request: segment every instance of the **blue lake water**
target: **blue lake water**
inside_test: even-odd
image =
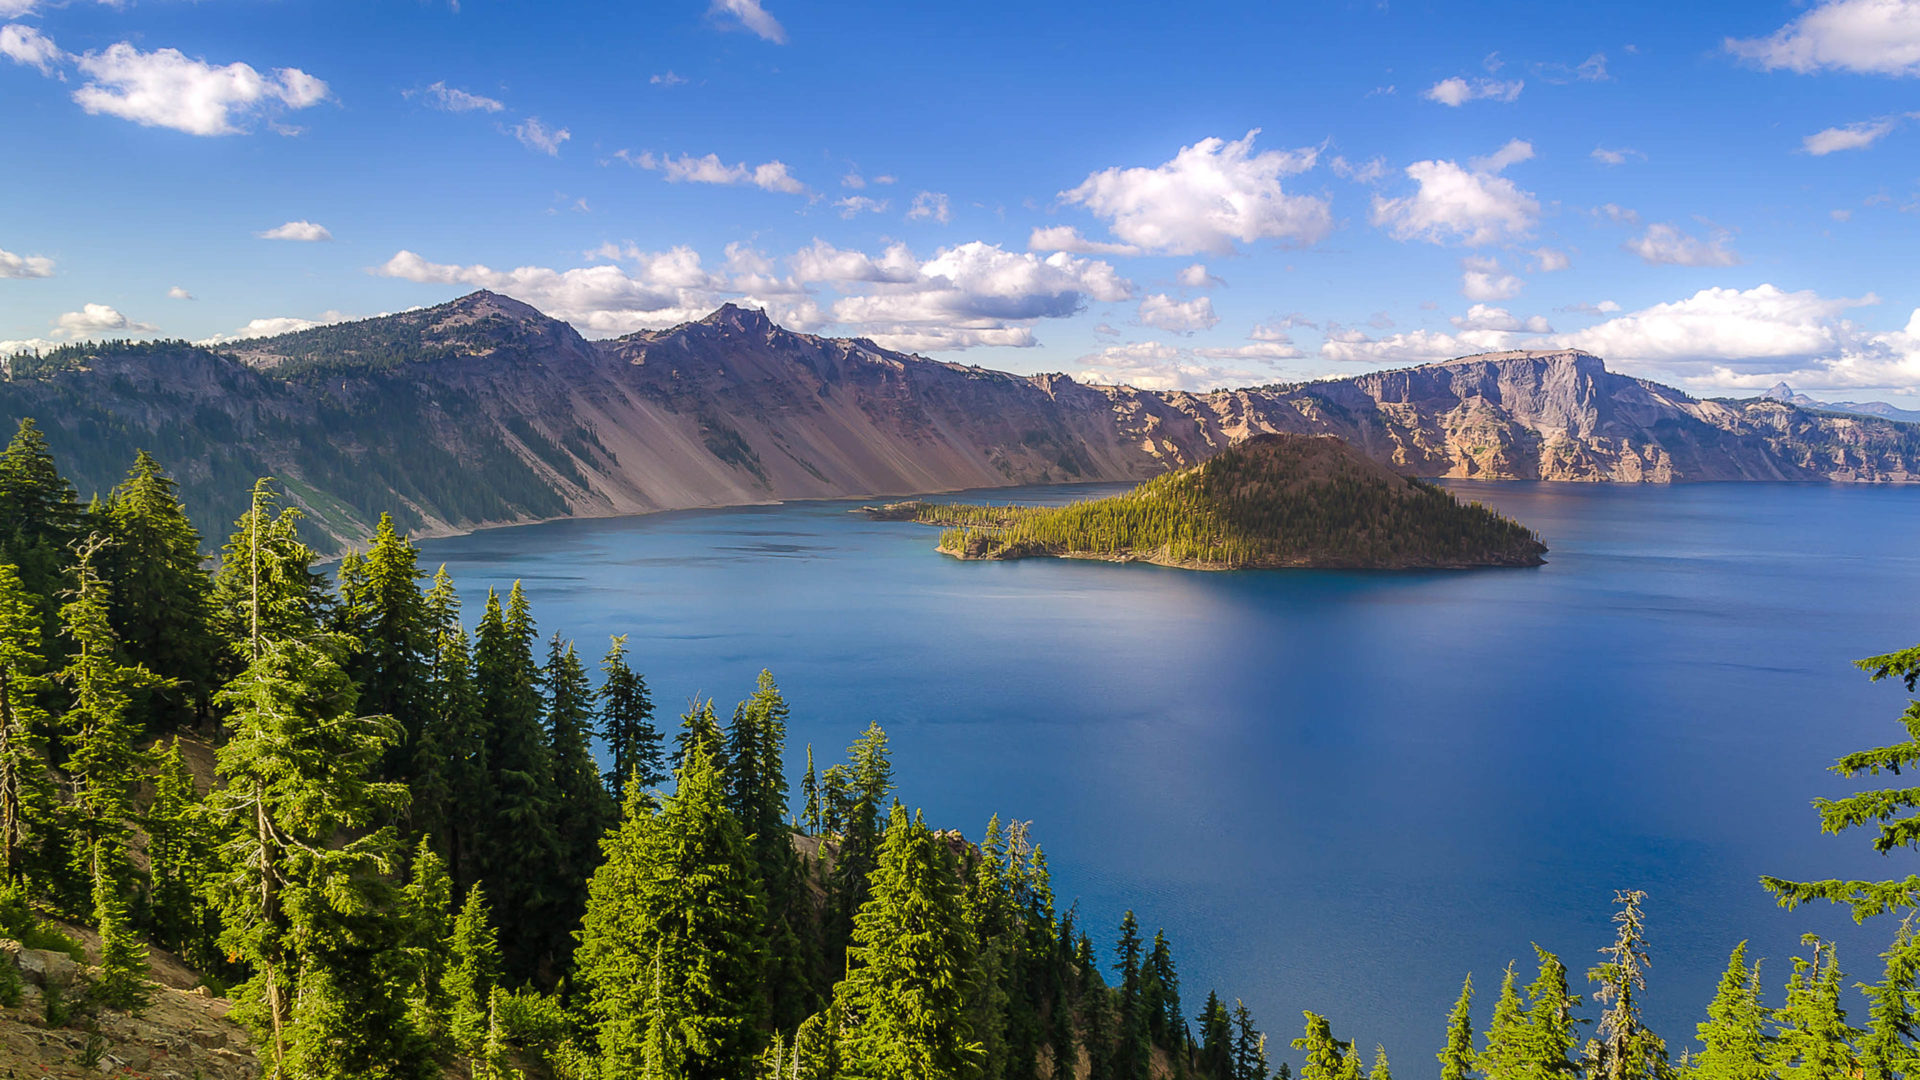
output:
[[[767,666],[793,703],[788,766],[796,785],[809,741],[824,767],[873,719],[890,732],[902,799],[976,838],[990,814],[1033,820],[1063,902],[1074,900],[1105,946],[1124,908],[1173,939],[1190,1014],[1213,988],[1245,999],[1278,1044],[1298,1035],[1303,1008],[1328,1013],[1340,1038],[1387,1045],[1401,1076],[1433,1075],[1445,1013],[1467,972],[1475,973],[1482,1026],[1510,958],[1531,978],[1531,941],[1560,953],[1578,977],[1608,940],[1614,889],[1647,889],[1653,963],[1647,1013],[1679,1055],[1735,942],[1750,937],[1776,1003],[1800,932],[1836,934],[1849,975],[1872,978],[1892,925],[1855,929],[1839,911],[1780,912],[1757,885],[1758,876],[1904,876],[1920,858],[1873,856],[1864,837],[1822,837],[1808,800],[1849,790],[1822,768],[1841,752],[1896,739],[1905,692],[1895,683],[1869,684],[1848,661],[1920,642],[1920,489],[1774,484],[1651,486],[1452,484],[1538,529],[1552,550],[1540,569],[1415,573],[1289,572],[1207,573],[1083,562],[962,563],[934,554],[935,531],[908,523],[869,523],[839,501],[545,524],[423,543],[426,564],[447,563],[475,616],[485,587],[524,580],[543,634],[560,629],[596,661],[611,633],[625,633],[668,721],[692,695],[714,696],[723,717]],[[1119,489],[1094,486],[991,491],[989,499],[1050,503]]]

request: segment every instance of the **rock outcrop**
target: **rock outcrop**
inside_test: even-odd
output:
[[[1063,375],[1021,376],[889,351],[863,339],[832,339],[787,331],[758,311],[728,305],[698,322],[596,343],[516,300],[483,291],[439,307],[208,349],[177,343],[72,347],[13,361],[0,391],[0,421],[35,415],[84,496],[112,486],[142,446],[175,470],[204,530],[217,537],[237,515],[255,475],[281,478],[325,538],[362,538],[383,509],[419,536],[560,516],[599,516],[799,498],[895,495],[1025,483],[1149,479],[1264,431],[1338,435],[1387,466],[1414,476],[1657,483],[1691,480],[1827,480],[1901,482],[1920,478],[1920,426],[1818,411],[1775,400],[1712,401],[1608,371],[1600,358],[1578,352],[1500,352],[1337,380],[1196,394],[1083,384]]]

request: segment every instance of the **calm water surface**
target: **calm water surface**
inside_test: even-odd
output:
[[[1758,484],[1616,487],[1513,483],[1453,486],[1536,527],[1553,550],[1541,569],[1426,573],[1202,572],[1078,562],[962,563],[933,554],[934,531],[908,523],[871,523],[830,502],[536,525],[425,543],[427,563],[447,563],[475,616],[486,586],[523,579],[543,631],[562,630],[597,660],[610,633],[625,633],[665,715],[696,694],[716,697],[723,716],[767,666],[794,704],[788,763],[796,785],[809,741],[825,766],[873,719],[891,734],[901,798],[976,838],[990,814],[1034,820],[1063,902],[1074,900],[1105,943],[1125,907],[1173,939],[1190,1013],[1213,987],[1245,999],[1278,1042],[1297,1035],[1301,1008],[1329,1013],[1340,1037],[1387,1045],[1402,1076],[1433,1074],[1446,1010],[1466,973],[1475,973],[1484,1025],[1503,965],[1541,943],[1581,973],[1607,939],[1613,890],[1646,889],[1654,953],[1648,1012],[1678,1056],[1735,941],[1751,937],[1776,1000],[1801,931],[1836,933],[1849,975],[1872,976],[1891,925],[1855,929],[1836,911],[1780,912],[1755,883],[1758,876],[1906,875],[1914,858],[1872,856],[1863,839],[1821,837],[1808,799],[1848,789],[1821,769],[1841,752],[1897,736],[1902,689],[1867,683],[1847,662],[1920,641],[1920,489]],[[993,499],[1056,502],[1119,489],[1094,486],[989,492]]]

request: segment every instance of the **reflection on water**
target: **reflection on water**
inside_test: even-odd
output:
[[[1551,548],[1544,568],[1463,572],[1188,572],[1152,566],[1055,561],[961,563],[933,554],[937,531],[910,523],[870,523],[838,501],[531,526],[426,543],[426,563],[447,562],[476,617],[485,587],[523,578],[544,631],[563,630],[596,657],[609,634],[625,633],[665,715],[696,695],[743,698],[765,665],[794,702],[789,759],[796,776],[808,741],[827,758],[878,719],[894,739],[902,798],[975,835],[992,812],[1035,821],[1064,901],[1079,898],[1084,923],[1108,928],[1126,906],[1173,937],[1191,1005],[1213,988],[1245,998],[1280,1042],[1293,1036],[1300,1008],[1329,1012],[1341,1037],[1385,1042],[1401,1067],[1425,1075],[1460,978],[1474,970],[1488,1000],[1499,969],[1538,940],[1581,973],[1607,938],[1612,890],[1647,888],[1655,955],[1649,1012],[1677,1052],[1687,1042],[1732,944],[1747,937],[1779,976],[1802,929],[1838,933],[1849,970],[1866,975],[1892,927],[1854,931],[1834,912],[1779,913],[1755,884],[1762,872],[1810,876],[1909,873],[1908,860],[1872,857],[1863,842],[1821,837],[1807,800],[1844,789],[1821,769],[1841,752],[1894,736],[1903,695],[1860,678],[1848,660],[1920,641],[1920,489],[1758,484],[1635,487],[1459,483],[1452,486],[1537,528]],[[962,499],[1057,503],[1121,490],[1095,485],[965,494]]]

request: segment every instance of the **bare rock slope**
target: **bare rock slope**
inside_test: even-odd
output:
[[[327,538],[354,539],[385,509],[420,535],[510,522],[819,497],[891,495],[1026,483],[1144,479],[1190,465],[1262,431],[1337,435],[1392,469],[1415,476],[1665,483],[1686,480],[1910,481],[1920,477],[1920,426],[1821,412],[1774,400],[1711,401],[1607,371],[1601,359],[1578,351],[1497,353],[1337,380],[1197,394],[1082,384],[1063,375],[1020,376],[884,350],[864,339],[832,339],[785,331],[758,311],[727,305],[700,321],[598,343],[512,299],[483,291],[435,308],[239,343],[218,352],[180,342],[77,346],[13,360],[0,391],[0,420],[35,415],[83,493],[109,488],[142,446],[175,469],[205,528],[216,533],[236,515],[255,475],[281,478]]]

